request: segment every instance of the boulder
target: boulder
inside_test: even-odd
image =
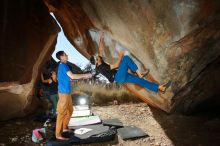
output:
[[[58,0],[45,0],[46,5],[52,10],[63,29],[70,42],[81,52],[86,56],[97,54],[97,46],[99,38],[99,32],[104,30],[106,47],[104,52],[104,56],[107,62],[112,63],[117,59],[117,55],[116,50],[121,48],[129,51],[134,58],[138,62],[140,67],[146,68],[150,68],[150,74],[155,82],[159,83],[163,83],[169,80],[173,82],[172,86],[165,95],[161,95],[166,99],[164,102],[154,100],[158,107],[168,112],[176,111],[183,112],[192,111],[194,107],[201,102],[220,93],[216,88],[220,85],[218,77],[220,71],[218,63],[220,52],[220,11],[220,2],[212,0],[210,1],[191,0],[193,1],[179,0],[180,1],[172,0],[159,1],[141,0],[132,1],[124,0],[117,1],[103,0],[79,0],[75,1],[69,0],[64,1]],[[159,95],[149,92],[149,98],[160,97]],[[165,110],[161,104],[168,105]],[[90,43],[92,41],[95,43]]]
[[[22,0],[16,1],[11,0],[9,1],[1,1],[0,8],[1,9],[0,13],[1,21],[0,26],[1,30],[0,41],[0,64],[1,68],[0,77],[0,120],[5,120],[17,117],[21,117],[32,111],[36,108],[37,103],[36,96],[34,99],[36,79],[39,79],[39,73],[42,66],[50,56],[54,49],[56,43],[57,35],[60,30],[55,20],[51,17],[47,8],[44,4],[43,1],[35,0],[30,1],[26,0]]]

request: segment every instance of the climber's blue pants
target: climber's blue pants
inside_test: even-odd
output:
[[[136,64],[134,62],[130,57],[126,55],[127,56],[124,56],[119,66],[119,68],[115,76],[115,81],[119,83],[132,83],[137,84],[146,88],[152,91],[157,92],[158,92],[159,85],[148,81],[138,77],[132,74],[128,73],[128,69],[129,69],[133,72],[136,72],[138,68]]]

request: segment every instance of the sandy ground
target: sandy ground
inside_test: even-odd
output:
[[[92,110],[94,114],[100,116],[101,119],[117,118],[121,120],[125,126],[130,125],[134,125],[140,128],[147,133],[150,137],[133,140],[129,140],[125,141],[119,137],[115,141],[110,143],[94,144],[92,145],[109,145],[132,146],[140,145],[145,146],[206,146],[220,146],[220,117],[216,116],[209,116],[203,115],[197,116],[168,115],[162,111],[150,108],[144,103],[138,103],[136,104],[125,104],[117,105],[97,106],[93,106]],[[0,122],[1,129],[0,130],[0,146],[6,146],[10,145],[17,146],[17,145],[28,146],[36,145],[31,142],[31,134],[33,129],[36,128],[42,127],[43,123],[39,122],[34,122],[30,116],[29,118],[13,120],[6,122]]]
[[[200,146],[209,145],[209,146],[213,145],[220,146],[220,119],[215,117],[197,116],[168,115],[161,111],[149,108],[146,104],[125,104],[121,105],[117,105],[101,107],[93,107],[93,110],[96,115],[100,115],[101,119],[116,118],[120,119],[125,125],[134,125],[140,128],[149,134],[149,138],[135,140],[123,141],[119,136],[119,143],[116,145],[132,146],[136,145],[151,146],[170,146],[174,145],[179,146]]]

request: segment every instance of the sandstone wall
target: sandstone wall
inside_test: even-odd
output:
[[[217,76],[220,71],[214,62],[219,59],[220,51],[220,25],[220,2],[213,0],[209,1],[205,0],[194,0],[190,1],[182,0],[165,0],[161,1],[141,0],[122,0],[118,1],[114,0],[97,0],[65,1],[59,0],[60,5],[55,10],[55,15],[63,28],[65,33],[70,41],[74,44],[76,39],[81,40],[80,45],[76,45],[77,50],[84,50],[93,55],[96,52],[90,47],[97,49],[96,45],[87,45],[92,40],[97,40],[97,30],[103,30],[107,36],[109,41],[104,54],[107,61],[110,62],[116,58],[115,51],[117,44],[119,44],[129,51],[145,68],[149,68],[151,74],[156,82],[163,83],[169,80],[173,81],[172,88],[162,97],[166,98],[170,108],[169,110],[186,112],[191,109],[199,103],[214,95],[219,95],[219,91],[214,88],[210,90],[208,86],[216,87],[220,84],[219,80],[214,78],[210,79],[208,73]],[[210,64],[216,67],[215,72],[210,68]],[[152,97],[159,96],[154,93],[148,92]],[[50,2],[50,7],[55,1]],[[204,83],[209,82],[210,86]],[[204,84],[198,84],[202,81]],[[90,36],[87,35],[89,30]]]
[[[35,89],[35,84],[39,74],[42,65],[50,56],[54,48],[56,42],[57,34],[60,30],[55,21],[51,17],[47,8],[42,1],[34,0],[31,1],[27,0],[9,1],[5,0],[0,2],[0,19],[0,27],[1,31],[0,38],[0,64],[1,68],[0,77],[0,120],[6,120],[10,118],[18,117],[23,116],[32,111],[36,106],[36,102],[31,101],[36,101],[33,97]]]

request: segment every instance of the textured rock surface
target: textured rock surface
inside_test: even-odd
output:
[[[217,78],[220,71],[215,62],[219,58],[220,52],[220,21],[220,2],[216,1],[196,0],[191,1],[181,0],[176,1],[172,0],[158,1],[142,0],[132,1],[122,0],[118,1],[102,0],[83,0],[75,2],[70,1],[49,1],[49,7],[53,10],[55,15],[63,28],[65,33],[70,41],[74,44],[76,39],[82,40],[80,44],[75,46],[80,50],[83,49],[92,55],[95,50],[91,49],[92,45],[88,45],[91,39],[88,35],[88,29],[93,40],[97,41],[97,32],[93,29],[104,30],[106,33],[105,39],[106,45],[105,56],[109,63],[116,58],[115,49],[119,45],[131,52],[132,55],[143,64],[146,68],[150,68],[153,79],[159,83],[169,80],[173,80],[173,85],[167,94],[163,95],[163,98],[167,99],[163,104],[170,104],[166,111],[187,111],[195,106],[200,102],[210,97],[219,93],[216,89],[210,87],[218,87],[220,83],[218,79],[213,78],[213,80],[209,78],[210,74]],[[149,92],[149,96],[154,97],[159,97],[159,95]],[[59,2],[59,7],[55,5],[55,2]]]
[[[62,27],[64,31],[64,33],[68,39],[78,50],[81,53],[85,56],[87,57],[91,56],[88,54],[93,54],[94,52],[94,48],[93,43],[90,36],[89,37],[88,29],[92,27],[94,27],[93,26],[90,20],[83,10],[80,6],[79,1],[72,1],[48,0],[44,0],[44,1],[48,8],[50,12],[53,12],[56,18],[59,22]]]
[[[6,0],[0,2],[0,19],[0,27],[1,31],[0,38],[0,64],[1,68],[0,77],[0,120],[6,120],[10,118],[18,117],[23,116],[29,112],[36,106],[36,102],[31,101],[35,101],[32,97],[34,93],[34,89],[36,81],[38,77],[39,72],[42,65],[49,57],[53,50],[56,42],[57,35],[59,28],[56,23],[49,14],[47,8],[42,1],[35,0],[31,1],[26,1],[22,0],[18,1],[4,1]]]

